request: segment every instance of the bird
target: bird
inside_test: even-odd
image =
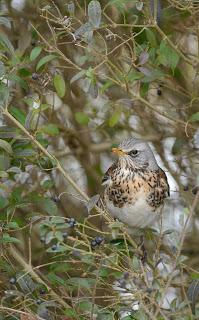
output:
[[[112,152],[117,155],[117,159],[109,168],[104,175],[102,180],[102,184],[105,188],[101,198],[103,205],[113,218],[115,218],[122,222],[129,227],[141,229],[150,228],[154,223],[160,219],[162,209],[166,199],[170,196],[170,190],[166,174],[158,165],[152,150],[147,142],[141,139],[130,137],[121,142],[117,148],[112,148]]]

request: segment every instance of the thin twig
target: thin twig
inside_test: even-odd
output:
[[[36,140],[34,136],[27,131],[20,122],[15,119],[9,112],[6,108],[4,111],[3,109],[3,114],[8,118],[20,129],[24,132],[27,137],[32,141],[34,145],[38,147],[48,158],[56,163],[56,166],[57,170],[61,172],[64,177],[68,182],[84,199],[88,201],[89,199],[89,198],[78,186],[73,180],[70,176],[61,165],[59,161],[51,154]]]
[[[161,306],[163,302],[168,289],[174,276],[174,272],[177,266],[178,262],[178,260],[180,256],[184,241],[186,233],[186,229],[191,219],[192,218],[196,207],[199,199],[199,191],[198,191],[194,199],[192,206],[191,205],[190,211],[183,228],[182,231],[181,235],[180,244],[176,255],[174,264],[171,272],[163,292],[159,304]],[[155,313],[156,318],[157,317],[159,310],[158,312],[158,308]]]
[[[4,311],[8,311],[9,312],[12,314],[17,313],[17,314],[26,316],[26,319],[33,320],[33,319],[38,320],[45,320],[45,319],[37,315],[33,315],[32,313],[26,312],[19,310],[11,308],[1,305],[0,306],[0,310]]]
[[[19,254],[15,247],[14,247],[11,245],[8,250],[11,256],[23,267],[24,271],[31,275],[34,280],[41,284],[45,286],[54,299],[65,308],[70,308],[70,306],[62,299],[60,295],[59,295],[53,290],[47,284],[33,269],[31,265],[27,263],[26,262],[23,257]]]

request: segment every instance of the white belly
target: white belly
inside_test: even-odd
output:
[[[150,227],[155,221],[159,219],[159,213],[161,209],[162,208],[158,208],[154,213],[148,205],[143,197],[139,197],[139,198],[134,205],[131,205],[127,204],[123,207],[122,208],[116,207],[114,207],[112,202],[107,199],[106,200],[106,206],[109,213],[114,217],[131,227],[139,228],[143,228]]]

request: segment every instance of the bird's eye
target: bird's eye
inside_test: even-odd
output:
[[[138,150],[132,150],[130,153],[130,155],[135,157],[136,156],[138,155]]]

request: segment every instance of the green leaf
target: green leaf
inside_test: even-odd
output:
[[[6,199],[8,198],[5,198],[1,196],[0,197],[0,209],[2,209],[6,207],[9,203],[10,202]]]
[[[196,122],[194,121],[199,121],[199,112],[197,112],[193,114],[192,115],[189,120],[189,121]]]
[[[18,149],[14,150],[14,154],[15,156],[20,158],[23,157],[32,157],[37,155],[37,152],[31,147],[28,146],[23,148],[16,148]]]
[[[65,218],[60,216],[56,216],[58,217],[51,217],[51,221],[50,219],[51,224],[59,224],[57,225],[61,224],[64,224],[65,222]]]
[[[195,305],[198,300],[199,296],[199,280],[193,280],[190,284],[187,291],[187,296],[192,305],[192,311],[194,315],[195,313]]]
[[[34,192],[30,194],[29,193],[28,199],[33,203],[40,209],[41,209],[46,212],[50,215],[55,216],[53,215],[57,215],[57,207],[55,202],[49,198],[38,195],[38,193]]]
[[[174,143],[172,147],[172,153],[175,155],[180,154],[182,151],[182,147],[186,144],[186,140],[182,138],[176,138]]]
[[[28,130],[32,130],[30,129],[34,130],[35,125],[34,120],[35,115],[35,111],[34,109],[30,109],[26,117],[25,124],[25,128]]]
[[[5,75],[6,71],[6,69],[3,62],[1,60],[0,62],[0,77],[3,77]]]
[[[9,80],[11,80],[15,82],[20,85],[20,87],[24,89],[26,91],[28,91],[28,85],[26,81],[20,77],[16,75],[11,75],[6,78]]]
[[[86,73],[86,70],[81,70],[81,71],[77,73],[71,78],[70,82],[71,84],[76,81],[83,77]]]
[[[129,2],[129,4],[132,3],[132,0],[111,0],[108,2],[108,6],[109,4],[117,8],[120,13],[124,14],[124,13],[126,10],[126,6]]]
[[[76,38],[77,37],[81,37],[79,36],[83,37],[84,35],[84,39],[85,41],[88,36],[89,38],[90,32],[92,36],[93,25],[89,22],[86,22],[86,23],[82,25],[76,30],[74,34]]]
[[[100,26],[101,18],[101,7],[100,2],[96,0],[92,0],[88,5],[88,13],[89,21],[94,27],[98,28]]]
[[[144,75],[140,72],[134,71],[132,71],[127,75],[126,80],[130,82],[134,82],[135,80],[139,80],[139,79],[143,78]]]
[[[36,139],[43,147],[47,148],[49,144],[49,141],[45,138],[44,138],[42,133],[41,132],[37,132],[36,137]]]
[[[119,221],[113,221],[115,222],[111,222],[109,225],[109,226],[111,229],[114,228],[118,228],[119,229],[123,227],[123,223]]]
[[[86,70],[86,74],[85,72],[87,78],[93,82],[95,81],[95,76],[94,71],[92,67],[90,67]]]
[[[50,266],[50,270],[56,273],[59,273],[68,271],[74,268],[73,267],[70,263],[62,262],[64,261],[60,262],[62,263],[58,262]]]
[[[56,215],[57,213],[57,207],[54,201],[53,201],[49,198],[42,198],[44,199],[40,199],[39,204],[43,210],[47,212],[50,215]]]
[[[8,38],[7,35],[1,32],[0,33],[0,44],[5,48],[7,52],[11,53],[13,56],[15,52],[14,53],[14,48],[12,44]]]
[[[89,122],[89,118],[85,113],[81,112],[76,112],[75,114],[75,118],[78,123],[82,125],[87,125]]]
[[[100,88],[100,93],[103,94],[109,87],[113,86],[113,82],[110,80],[109,80],[105,81],[105,82]]]
[[[56,231],[55,234],[56,239],[60,242],[63,242],[64,241],[63,232],[61,231]]]
[[[51,231],[47,233],[45,239],[45,244],[49,244],[55,237],[54,233],[55,232]]]
[[[8,173],[4,171],[0,171],[0,178],[8,178],[9,176],[9,174]]]
[[[22,202],[23,202],[22,195],[22,188],[18,187],[16,188],[12,191],[10,198],[10,202],[11,200],[12,204],[18,204]]]
[[[18,72],[19,76],[23,77],[27,77],[31,76],[32,73],[27,69],[26,68],[22,68],[18,70]]]
[[[0,149],[2,149],[8,153],[8,154],[12,155],[13,151],[12,152],[12,147],[11,146],[7,141],[0,139]]]
[[[52,54],[46,56],[42,58],[41,58],[36,67],[36,71],[37,71],[47,63],[51,61],[56,58],[57,58],[57,56]]]
[[[99,276],[103,278],[107,278],[110,274],[110,269],[104,267],[100,269],[99,272]]]
[[[59,134],[59,130],[56,125],[52,124],[48,124],[48,125],[43,126],[40,128],[40,132],[41,131],[46,134],[53,136],[57,135]]]
[[[78,303],[78,309],[82,310],[80,311],[85,311],[87,312],[88,310],[92,310],[93,306],[94,308],[94,309],[95,314],[98,310],[97,306],[90,301],[82,301]]]
[[[10,95],[10,91],[9,87],[2,82],[0,82],[0,104],[3,105],[6,103],[7,103],[8,99]]]
[[[67,8],[70,15],[73,16],[75,12],[75,5],[73,1],[71,1],[67,4]]]
[[[49,189],[53,187],[54,186],[54,182],[51,180],[45,180],[42,184],[42,186],[43,188],[48,190]]]
[[[199,279],[199,273],[191,273],[191,275],[190,275],[192,279],[197,280]]]
[[[57,165],[57,163],[55,159],[51,159],[48,157],[41,157],[38,162],[39,163],[39,167],[40,166],[44,169],[49,169],[47,170],[55,168]]]
[[[4,171],[8,169],[10,166],[10,157],[6,154],[0,154],[0,171]]]
[[[72,308],[68,309],[65,309],[64,314],[65,315],[68,317],[70,318],[68,319],[78,319],[79,317],[76,311]]]
[[[71,278],[67,280],[67,283],[74,287],[83,288],[89,289],[90,288],[94,286],[96,280],[91,278],[82,278],[74,277],[72,278],[71,276]]]
[[[66,284],[65,280],[62,278],[58,276],[53,273],[49,273],[47,277],[53,285],[65,286]]]
[[[42,50],[42,47],[38,47],[40,46],[33,48],[30,54],[30,61],[34,61],[40,54]]]
[[[12,265],[5,260],[1,259],[0,262],[0,271],[4,271],[8,273],[6,274],[11,274],[13,273],[13,269]],[[2,319],[0,318],[1,320],[5,320],[2,318]]]
[[[132,258],[132,264],[133,270],[139,270],[140,266],[140,262],[138,258],[135,256]]]
[[[7,228],[12,229],[19,229],[20,228],[18,223],[14,221],[10,221],[9,223],[8,221]]]
[[[5,126],[0,126],[0,138],[2,139],[13,138],[17,138],[15,137],[19,136],[19,134],[18,129],[14,128],[15,127]]]
[[[154,80],[163,78],[165,75],[161,70],[157,69],[151,69],[150,71],[150,75],[147,75],[146,77],[146,75],[141,79],[142,83],[148,83],[154,81]]]
[[[149,319],[145,312],[146,311],[144,311],[141,309],[137,311],[135,317],[133,316],[132,320],[148,320]],[[163,320],[163,318],[159,318],[158,320]],[[182,318],[180,319],[182,320]]]
[[[115,111],[112,115],[109,120],[109,125],[110,127],[114,127],[118,122],[120,118],[121,112],[119,111]]]
[[[30,276],[27,274],[26,274],[21,273],[17,274],[17,282],[23,292],[27,294],[32,292],[36,290],[37,286]]]
[[[179,56],[177,52],[166,43],[166,41],[162,40],[160,46],[159,51],[159,55],[158,59],[159,61],[162,65],[170,67],[173,71],[175,69],[179,61]]]
[[[88,92],[94,100],[95,99],[96,99],[98,95],[98,87],[96,83],[95,82],[91,82],[89,87]]]
[[[142,83],[140,87],[140,93],[141,97],[146,97],[147,94],[149,90],[149,83],[145,82],[146,83]]]
[[[9,19],[5,17],[1,16],[0,19],[0,25],[4,25],[6,28],[11,29],[11,24],[10,19]]]
[[[65,82],[64,79],[61,74],[57,74],[54,76],[53,83],[54,81],[54,86],[59,97],[62,98],[64,97],[66,90]]]
[[[157,42],[155,34],[152,30],[151,32],[151,29],[147,29],[145,30],[146,34],[146,37],[152,48],[157,47]]]
[[[2,237],[0,239],[0,243],[20,243],[22,242],[18,239],[14,237],[9,237],[11,236],[7,233],[4,233]]]
[[[25,124],[26,116],[25,112],[21,110],[18,108],[11,106],[10,109],[10,113],[24,126]]]

